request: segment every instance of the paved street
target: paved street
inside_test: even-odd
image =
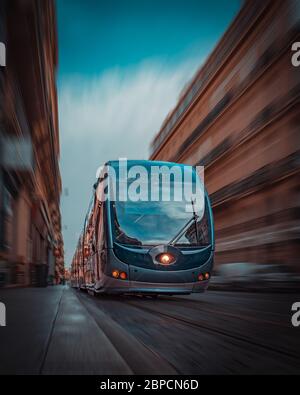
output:
[[[300,373],[300,329],[291,326],[291,304],[300,299],[299,295],[278,295],[217,292],[209,291],[205,294],[176,297],[162,297],[156,300],[138,297],[114,297],[104,296],[96,298],[76,290],[61,286],[55,287],[0,290],[0,301],[6,303],[7,315],[7,327],[0,327],[0,373],[17,374],[133,374],[206,374],[217,373],[221,374],[242,373]]]

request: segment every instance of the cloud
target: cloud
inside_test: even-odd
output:
[[[69,264],[76,244],[78,233],[82,227],[83,217],[88,205],[89,197],[98,167],[108,160],[123,157],[130,159],[147,159],[149,155],[149,145],[169,111],[173,108],[183,87],[192,76],[199,64],[199,60],[191,59],[173,67],[169,67],[159,62],[145,62],[134,68],[109,70],[97,78],[90,79],[75,75],[61,80],[59,86],[59,109],[61,148],[61,169],[64,187],[69,189],[69,196],[62,199],[62,208],[64,223],[68,228],[64,231],[65,244],[67,252],[67,264]]]

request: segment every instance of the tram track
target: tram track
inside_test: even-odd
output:
[[[241,319],[250,323],[255,324],[264,324],[269,325],[276,326],[280,328],[286,328],[289,326],[285,325],[284,326],[281,322],[277,322],[273,320],[260,319],[254,318],[256,317],[247,316],[247,313],[253,314],[253,310],[243,307],[242,313],[243,314],[242,318],[241,315],[227,311],[223,311],[219,309],[212,310],[207,308],[208,307],[198,306],[201,302],[193,300],[187,299],[181,299],[177,297],[172,297],[172,301],[176,302],[176,306],[186,307],[187,304],[193,305],[193,309],[202,313],[213,314],[230,318],[237,319]],[[161,298],[160,302],[167,303],[167,300]]]
[[[99,329],[103,331],[135,374],[157,374],[176,375],[181,373],[174,364],[140,339],[134,336],[124,329],[104,311],[99,311],[99,306],[94,297],[87,295],[81,295],[77,295],[79,300],[93,318]],[[134,356],[133,358],[132,349],[134,349]]]
[[[274,363],[277,370],[287,362],[295,370],[300,367],[300,361],[297,344],[285,348],[272,344],[268,344],[268,327],[262,326],[262,330],[267,329],[261,338],[254,339],[252,333],[261,337],[259,326],[257,325],[258,333],[254,325],[252,328],[253,332],[245,324],[245,330],[236,333],[235,328],[229,321],[224,320],[224,325],[229,325],[234,331],[230,331],[214,320],[214,316],[219,314],[213,311],[206,311],[205,319],[209,322],[199,322],[193,318],[185,317],[183,312],[178,311],[179,300],[183,309],[185,301],[180,298],[171,299],[176,303],[166,303],[170,300],[160,299],[156,301],[130,296],[119,297],[115,296],[104,296],[97,298],[82,294],[83,300],[94,307],[90,314],[96,314],[100,311],[103,315],[100,319],[99,326],[106,334],[124,358],[132,358],[136,351],[136,344],[140,349],[139,355],[147,356],[147,361],[152,360],[151,364],[162,374],[179,374],[185,371],[187,364],[193,359],[192,354],[182,354],[185,363],[178,362],[178,358],[183,350],[175,353],[169,353],[168,348],[161,347],[161,340],[153,341],[147,339],[150,333],[157,333],[157,326],[172,328],[171,334],[172,338],[180,338],[180,333],[194,333],[187,328],[190,327],[199,332],[200,336],[206,336],[207,350],[211,348],[209,338],[218,344],[215,348],[223,351],[226,343],[226,350],[234,350],[241,353],[241,358],[235,359],[238,364],[247,359],[254,362],[254,355],[260,355],[268,363]],[[117,325],[118,329],[112,334],[110,322],[104,329],[103,322],[107,319]],[[138,372],[143,364],[138,364],[132,369]],[[173,308],[178,310],[176,312],[163,310]],[[154,327],[148,327],[148,322],[155,323]],[[254,366],[250,363],[249,368],[255,371]],[[169,329],[162,332],[163,338]],[[189,314],[196,310],[201,310],[191,308]],[[165,369],[169,370],[173,373],[164,373]],[[278,337],[275,332],[274,341]],[[154,303],[157,307],[148,305]],[[200,365],[199,369],[206,370]],[[226,360],[228,351],[226,351],[225,358]],[[259,324],[260,320],[253,324]],[[204,350],[201,346],[198,350]],[[194,335],[198,338],[196,331]],[[243,315],[238,318],[243,319]],[[162,367],[158,368],[159,363]],[[236,327],[240,328],[240,324]]]
[[[158,315],[170,321],[178,323],[182,325],[187,325],[194,328],[198,330],[205,331],[208,333],[216,335],[216,334],[235,342],[239,342],[242,344],[246,344],[264,351],[268,351],[272,353],[277,356],[280,355],[280,356],[285,355],[284,356],[300,363],[299,355],[288,351],[281,348],[276,348],[270,345],[260,343],[250,339],[251,338],[247,339],[235,333],[235,334],[229,332],[223,329],[210,326],[204,324],[185,317],[164,312],[160,310],[151,308],[149,306],[141,305],[132,301],[124,300],[126,304],[141,310],[149,313],[153,315]]]

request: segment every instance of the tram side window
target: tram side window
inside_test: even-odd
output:
[[[99,206],[98,207],[97,221],[96,226],[96,248],[100,253],[104,246],[104,214],[103,216],[104,210],[104,206],[103,202],[101,203],[98,202]]]

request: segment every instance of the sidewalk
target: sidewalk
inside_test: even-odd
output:
[[[7,327],[0,327],[0,374],[119,374],[131,374],[130,369],[92,317],[83,306],[73,291],[64,285],[45,288],[31,288],[0,291],[0,301],[5,303],[7,312]]]

